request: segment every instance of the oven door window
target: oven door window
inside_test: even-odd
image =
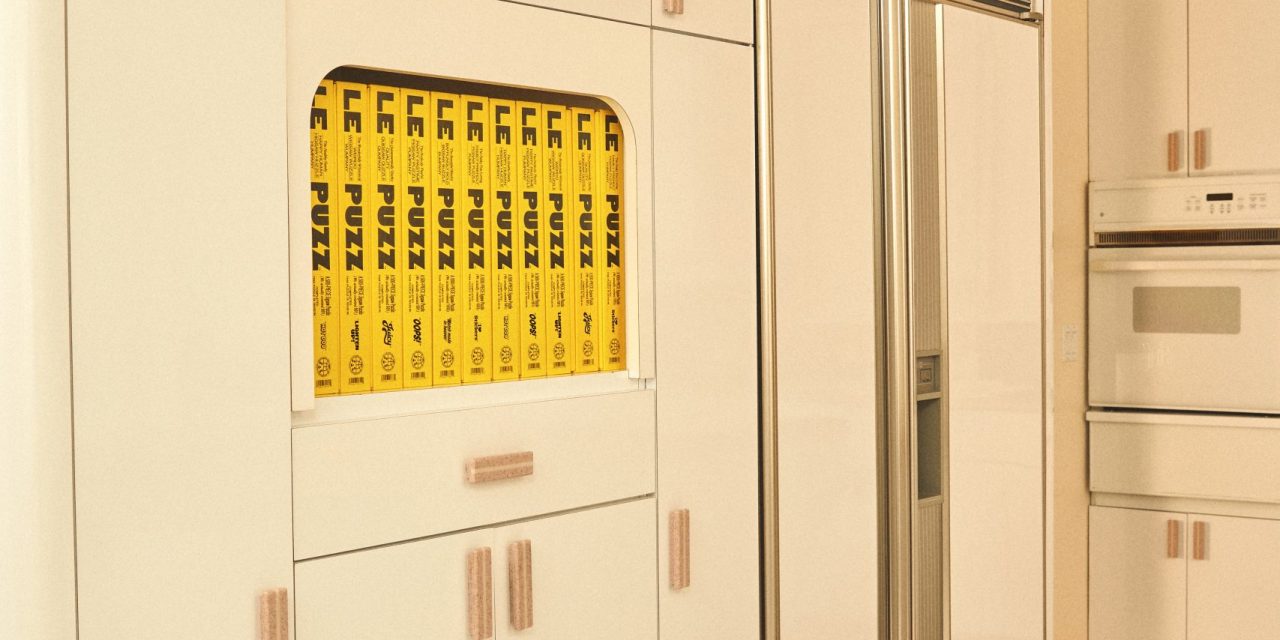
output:
[[[1239,287],[1134,287],[1133,292],[1133,330],[1137,333],[1178,334],[1239,334],[1241,330],[1241,291]]]

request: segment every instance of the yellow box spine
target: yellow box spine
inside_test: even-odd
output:
[[[368,355],[372,352],[368,328],[371,308],[368,303],[368,234],[366,217],[369,164],[368,142],[366,132],[368,117],[368,87],[362,84],[338,83],[336,87],[340,101],[342,123],[339,131],[341,162],[340,169],[341,191],[339,195],[341,252],[339,267],[342,306],[339,311],[341,372],[339,388],[342,394],[362,393],[372,390]]]
[[[546,241],[545,223],[541,134],[542,104],[533,102],[518,102],[517,106],[519,131],[517,157],[517,190],[519,245],[520,365],[519,373],[521,378],[532,378],[546,376],[547,352],[545,302],[546,280],[543,251]]]
[[[400,132],[401,170],[403,194],[400,209],[404,234],[404,253],[401,289],[403,364],[404,388],[428,387],[432,385],[431,350],[431,294],[429,261],[433,253],[429,244],[431,237],[430,218],[427,207],[430,190],[430,139],[427,131],[430,108],[430,93],[403,88],[401,103],[403,117]]]
[[[372,85],[370,89],[373,113],[372,168],[375,215],[371,225],[375,237],[372,269],[373,279],[374,309],[372,323],[375,350],[373,354],[377,372],[373,379],[374,391],[400,389],[403,385],[402,334],[402,312],[403,282],[401,277],[404,255],[404,228],[400,223],[400,203],[398,199],[402,186],[399,130],[402,126],[400,107],[401,94],[398,88]]]
[[[314,390],[317,396],[332,395],[339,391],[337,370],[339,370],[338,313],[341,301],[335,281],[335,272],[333,244],[336,237],[334,230],[336,219],[334,208],[337,193],[336,182],[338,152],[337,147],[334,81],[325,80],[320,83],[313,98],[310,119],[310,140],[311,270],[312,274]]]
[[[509,380],[518,377],[519,332],[518,311],[519,305],[518,294],[519,272],[515,248],[516,229],[514,222],[515,188],[516,184],[514,124],[516,104],[511,100],[490,99],[491,128],[489,138],[491,152],[490,173],[490,185],[492,192],[490,203],[492,238],[491,251],[493,380]]]
[[[566,216],[572,215],[566,208],[569,191],[572,187],[569,151],[566,145],[569,136],[568,111],[564,106],[544,103],[543,176],[547,214],[547,232],[543,253],[546,257],[546,314],[548,322],[548,342],[549,354],[547,375],[561,375],[573,372],[574,336],[573,323],[570,317],[572,312],[571,271],[567,245],[569,226]]]
[[[492,228],[490,224],[489,187],[489,102],[487,97],[461,96],[465,124],[465,133],[463,145],[463,178],[465,182],[464,257],[462,273],[464,298],[463,349],[465,356],[462,371],[463,384],[487,382],[492,379],[492,358],[491,304]]]
[[[599,210],[596,239],[598,248],[596,252],[599,273],[600,311],[598,323],[599,343],[601,348],[600,367],[603,372],[626,369],[626,322],[623,235],[623,195],[622,130],[618,115],[605,111],[600,121],[600,139],[602,143],[599,155]]]
[[[598,111],[590,108],[572,108],[570,112],[573,137],[571,161],[572,166],[573,194],[569,234],[572,280],[571,295],[573,310],[571,317],[574,325],[574,373],[599,371],[598,344],[596,338],[598,310],[598,272],[595,258],[596,244],[596,219],[597,175],[596,148]]]
[[[459,271],[457,257],[458,232],[456,214],[463,178],[460,174],[462,153],[458,136],[461,110],[459,95],[433,92],[431,96],[431,115],[432,145],[431,156],[432,206],[435,236],[432,243],[431,272],[432,302],[432,348],[433,386],[460,385],[461,347],[460,323],[462,309],[459,298]]]

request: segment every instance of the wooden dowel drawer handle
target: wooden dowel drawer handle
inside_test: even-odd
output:
[[[680,15],[684,13],[684,0],[665,0],[663,5],[665,13],[676,15]]]
[[[489,546],[470,550],[467,555],[467,590],[468,636],[469,640],[491,640],[494,636],[493,606],[492,597],[492,552]]]
[[[1181,133],[1176,131],[1168,134],[1168,171],[1173,172],[1177,172],[1181,167],[1180,139]]]
[[[288,590],[284,588],[277,588],[262,592],[259,597],[259,640],[289,640],[289,617]]]
[[[522,452],[468,459],[466,463],[466,479],[469,484],[476,484],[509,479],[532,475],[534,471],[534,457],[533,452]]]
[[[1206,556],[1206,523],[1198,521],[1193,524],[1193,560],[1205,560]]]
[[[679,591],[689,587],[691,583],[690,558],[690,513],[688,509],[673,510],[669,516],[669,563],[670,585],[672,590]]]
[[[1181,523],[1176,520],[1168,520],[1167,545],[1167,557],[1171,559],[1179,558],[1181,545],[1180,540],[1180,533]]]
[[[1202,170],[1206,168],[1207,164],[1207,132],[1204,128],[1195,132],[1194,167],[1197,170]]]
[[[533,627],[534,622],[533,609],[534,605],[531,540],[522,540],[509,544],[509,576],[510,622],[515,630],[522,631]]]

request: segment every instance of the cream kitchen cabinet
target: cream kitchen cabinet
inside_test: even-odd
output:
[[[663,578],[661,587],[662,637],[738,640],[759,634],[759,572],[754,563],[741,560],[758,555],[758,440],[755,269],[753,58],[750,47],[672,33],[654,32],[654,122],[658,402],[658,511]],[[690,585],[681,589],[670,558],[683,550],[689,555]],[[669,526],[672,512],[688,511],[688,527]]]
[[[1192,175],[1248,173],[1280,170],[1280,118],[1276,117],[1275,105],[1280,103],[1280,47],[1280,4],[1267,0],[1189,0],[1189,8],[1189,131],[1201,138],[1203,149],[1200,165],[1192,164]]]
[[[1089,589],[1090,609],[1089,614],[1090,640],[1172,640],[1185,638],[1187,581],[1186,562],[1187,518],[1185,514],[1099,507],[1091,507],[1090,512]]]
[[[1280,67],[1272,63],[1280,54],[1280,41],[1273,36],[1280,28],[1280,6],[1264,0],[1247,0],[1225,3],[1208,0],[1138,0],[1090,3],[1090,171],[1093,181],[1280,171],[1280,124],[1269,107],[1280,99]]]
[[[754,52],[750,43],[752,2],[687,3],[684,22],[656,30],[650,1],[607,3],[621,13],[602,19],[513,2],[379,0],[358,6],[331,0],[138,6],[117,0],[76,0],[67,4],[62,59],[25,75],[67,95],[47,102],[55,126],[31,139],[48,140],[65,194],[50,199],[69,226],[57,243],[70,274],[51,271],[29,282],[62,281],[70,314],[67,421],[62,489],[44,489],[69,510],[63,538],[68,579],[61,594],[82,640],[257,637],[259,593],[287,587],[295,608],[291,635],[304,640],[359,637],[467,637],[467,556],[472,549],[490,547],[496,636],[657,638],[661,597],[665,638],[744,638],[759,630]],[[317,399],[312,389],[307,118],[317,82],[338,67],[376,69],[599,97],[624,121],[628,344],[627,371],[545,380]],[[534,627],[510,629],[509,545],[527,540],[532,553]],[[470,487],[462,474],[470,459],[533,451],[535,475]],[[670,513],[688,511],[690,587],[672,591],[668,573]]]
[[[1126,0],[1089,3],[1089,122],[1090,175],[1093,180],[1134,179],[1186,175],[1188,167],[1188,123],[1187,0]]]
[[[523,3],[527,4],[636,24],[646,25],[650,23],[650,0],[518,0]]]
[[[652,4],[652,24],[656,27],[745,43],[753,43],[754,17],[754,3],[749,0],[650,0]]]
[[[260,591],[292,584],[289,401],[288,201],[286,163],[284,3],[235,0],[194,5],[78,0],[67,4],[67,114],[76,543],[79,639],[256,638],[255,598]]]
[[[304,640],[349,640],[353,638],[377,638],[381,640],[449,640],[599,638],[626,640],[653,640],[656,636],[655,567],[652,499],[646,499],[549,518],[302,562],[297,565],[297,635]]]
[[[1280,521],[1112,508],[1094,506],[1090,514],[1090,640],[1215,640],[1221,638],[1260,640],[1280,636],[1280,611],[1273,606],[1280,597]]]

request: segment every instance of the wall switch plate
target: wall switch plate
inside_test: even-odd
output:
[[[1075,362],[1080,360],[1081,343],[1079,326],[1072,324],[1068,324],[1063,327],[1062,334],[1062,357],[1065,362]]]

